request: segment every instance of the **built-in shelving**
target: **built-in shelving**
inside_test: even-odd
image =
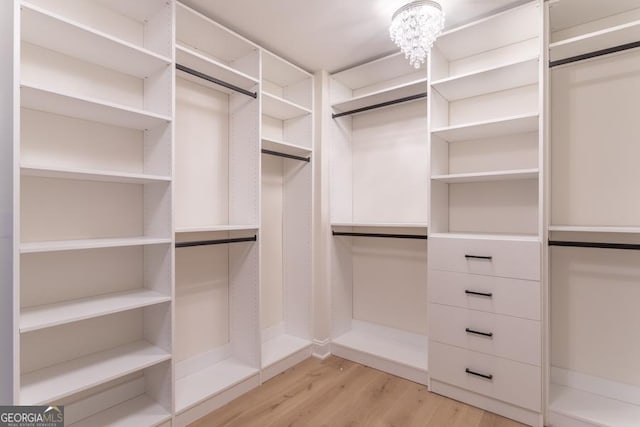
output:
[[[29,253],[91,249],[118,247],[154,245],[171,243],[171,238],[139,237],[131,237],[129,238],[107,238],[95,239],[73,240],[52,241],[32,242],[25,242],[20,245],[20,252],[24,254]]]
[[[549,231],[567,232],[588,233],[610,233],[629,234],[633,234],[640,233],[640,227],[629,227],[607,226],[585,226],[563,225],[551,225],[548,227]]]
[[[86,427],[101,426],[124,427],[156,426],[171,420],[171,413],[148,396],[142,395],[98,413],[87,419],[71,424],[70,427]]]
[[[477,122],[460,125],[446,127],[436,128],[432,130],[432,135],[436,136],[447,142],[455,142],[496,137],[507,135],[537,131],[539,124],[539,116],[536,112],[529,114],[501,118],[500,119]]]
[[[269,138],[262,137],[262,149],[270,150],[294,156],[304,157],[308,157],[312,154],[312,150],[308,148]]]
[[[62,179],[68,179],[92,181],[137,184],[147,184],[161,182],[170,182],[171,178],[167,176],[163,176],[135,173],[129,173],[105,171],[86,169],[78,169],[60,168],[22,164],[21,169],[22,175],[29,176]]]
[[[311,114],[311,110],[308,109],[290,101],[263,91],[262,94],[262,100],[263,114],[273,117],[280,120],[287,120],[306,115]]]
[[[338,112],[344,112],[389,102],[415,95],[426,93],[427,89],[427,81],[425,77],[414,81],[397,85],[361,95],[332,104],[332,108]]]
[[[140,341],[75,359],[60,364],[23,374],[21,378],[20,403],[25,404],[42,405],[72,395],[134,372],[138,371],[170,359],[171,354],[145,341]]]
[[[232,231],[258,231],[259,227],[258,225],[215,225],[213,226],[193,226],[179,227],[175,229],[175,233],[205,233],[209,232]]]
[[[281,334],[264,342],[262,346],[262,365],[263,369],[267,368],[299,352],[304,352],[303,357],[304,358],[308,357],[311,345],[311,341],[307,339],[303,339],[289,334]]]
[[[451,184],[460,183],[482,182],[515,180],[534,179],[538,177],[539,169],[526,169],[522,170],[513,170],[497,171],[473,173],[465,173],[442,175],[435,175],[430,178],[433,180]]]
[[[429,237],[438,238],[461,239],[492,240],[508,241],[527,242],[539,242],[540,238],[536,235],[497,233],[466,233],[456,232],[442,233],[430,233]]]
[[[333,227],[360,227],[383,228],[406,228],[427,229],[427,223],[374,223],[352,222],[332,222],[331,225]]]

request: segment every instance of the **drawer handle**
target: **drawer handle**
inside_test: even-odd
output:
[[[485,297],[492,298],[493,293],[480,292],[468,290],[465,290],[465,294],[469,295],[480,296]]]
[[[492,260],[492,256],[485,256],[473,255],[465,254],[465,258],[468,259],[472,259],[487,260],[491,261]]]
[[[491,374],[484,374],[473,371],[471,369],[467,368],[466,367],[465,371],[468,375],[469,374],[483,378],[488,380],[492,380],[493,379],[493,375]]]
[[[468,328],[466,328],[465,331],[470,334],[473,334],[491,338],[493,337],[493,333],[491,332],[484,332],[478,331]]]

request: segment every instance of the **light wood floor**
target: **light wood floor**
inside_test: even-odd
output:
[[[231,426],[242,427],[318,426],[337,427],[347,426],[442,427],[520,427],[524,425],[513,421],[429,392],[423,386],[347,360],[332,356],[323,361],[311,358],[266,382],[261,386],[212,413],[193,423],[190,427]]]

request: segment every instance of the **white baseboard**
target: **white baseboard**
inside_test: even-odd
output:
[[[331,351],[330,338],[323,339],[325,340],[320,340],[314,339],[312,349],[312,356],[321,360],[325,360],[327,358],[331,355]]]

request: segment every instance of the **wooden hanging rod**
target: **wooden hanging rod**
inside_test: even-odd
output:
[[[386,238],[408,239],[412,239],[427,240],[429,236],[425,235],[399,234],[373,233],[349,232],[342,232],[332,231],[332,236],[344,236],[363,237]]]
[[[640,244],[613,243],[572,241],[559,241],[549,240],[549,246],[573,247],[592,248],[611,249],[630,250],[640,250]]]
[[[191,68],[184,66],[180,64],[176,63],[176,69],[192,75],[215,84],[254,98],[257,98],[257,93],[249,91],[232,84],[208,75],[200,72]]]
[[[633,42],[612,47],[583,54],[567,58],[549,62],[549,67],[552,68],[558,66],[580,61],[601,56],[636,48],[640,47],[640,41],[635,41],[637,42]]]
[[[203,246],[223,244],[233,243],[246,242],[257,241],[257,235],[251,237],[233,238],[224,239],[208,240],[200,241],[180,242],[176,242],[175,245],[176,248],[183,248],[188,247]]]
[[[293,159],[308,162],[310,162],[310,157],[305,157],[288,154],[270,150],[264,149],[260,151],[264,154],[276,156]]]
[[[332,118],[336,118],[344,116],[349,115],[380,108],[400,103],[408,102],[410,101],[427,97],[427,92],[417,94],[405,97],[372,105],[356,109],[338,113],[333,113]]]

